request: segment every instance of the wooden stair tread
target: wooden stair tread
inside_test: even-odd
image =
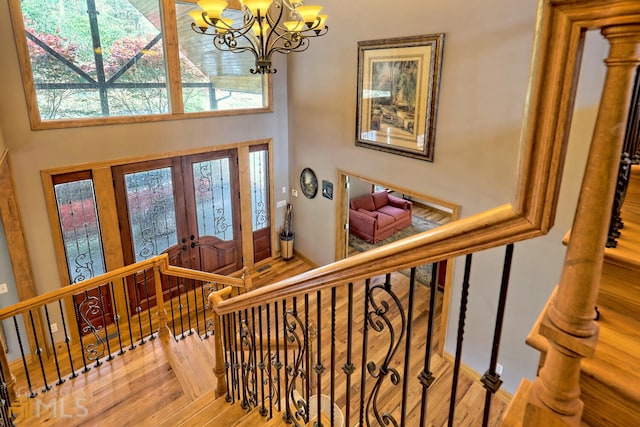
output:
[[[604,383],[611,389],[616,391],[626,398],[640,405],[640,322],[634,320],[610,310],[606,307],[600,307],[601,316],[598,322],[600,329],[598,343],[596,347],[595,357],[591,359],[586,358],[582,360],[582,369],[583,373]],[[538,331],[547,307],[544,308],[527,338],[527,344],[543,353],[548,352],[548,342]],[[553,301],[555,290],[547,304]]]
[[[194,424],[189,424],[189,427],[204,427],[231,426],[248,413],[245,409],[242,408],[239,402],[232,404],[225,402],[227,406],[223,411],[204,410],[199,413],[198,416],[193,418]]]
[[[204,410],[221,411],[226,407],[227,403],[223,397],[216,399],[214,390],[211,390],[173,414],[158,424],[158,427],[172,427],[179,426],[183,422],[194,416]]]
[[[264,425],[266,422],[266,418],[260,414],[260,407],[255,408],[245,415],[240,419],[230,426],[233,427],[252,427],[258,425]],[[214,425],[219,425],[218,423]]]
[[[213,358],[210,353],[204,345],[201,338],[196,334],[190,335],[178,342],[172,337],[165,334],[161,337],[161,341],[166,350],[166,354],[179,382],[183,388],[188,399],[194,401],[200,396],[215,388],[216,380],[213,370]],[[192,375],[191,372],[197,372],[197,375]]]

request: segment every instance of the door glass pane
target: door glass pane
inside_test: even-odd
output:
[[[193,163],[193,175],[198,231],[200,237],[207,236],[214,236],[224,241],[233,240],[233,216],[231,197],[231,188],[229,164],[229,158],[223,158]]]
[[[135,263],[158,255],[178,242],[176,224],[175,205],[171,172],[171,167],[126,174],[125,179],[125,185],[129,217],[135,256]]]
[[[74,283],[105,273],[105,265],[93,184],[92,179],[83,179],[76,181],[58,184],[54,185],[58,215],[62,234],[70,280]]]
[[[250,170],[252,205],[252,230],[255,231],[269,227],[268,192],[268,167],[267,150],[255,151],[250,153]]]

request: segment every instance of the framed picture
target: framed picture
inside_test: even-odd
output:
[[[444,33],[438,34],[358,42],[358,62],[356,140],[356,145],[433,162],[435,127],[444,38]]]
[[[331,200],[333,199],[333,185],[330,181],[324,180],[322,182],[322,196],[328,199]]]

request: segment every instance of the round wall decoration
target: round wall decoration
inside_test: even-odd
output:
[[[301,189],[306,198],[310,198],[310,199],[315,197],[317,193],[318,189],[318,184],[316,176],[312,169],[308,168],[304,168],[301,173],[300,178],[300,183]]]

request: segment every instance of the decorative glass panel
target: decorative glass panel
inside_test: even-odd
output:
[[[176,4],[178,20],[179,42],[184,108],[186,112],[194,112],[267,107],[265,84],[267,77],[262,75],[252,75],[249,70],[255,67],[255,57],[249,52],[242,54],[221,51],[214,47],[212,38],[197,34],[191,29],[192,18],[188,15],[191,10],[201,10],[194,4]],[[227,10],[223,17],[242,20],[242,15],[239,11]]]
[[[92,178],[54,185],[59,220],[62,234],[70,280],[74,283],[105,273],[105,267],[101,236],[95,199],[95,195]]]
[[[233,240],[233,216],[231,198],[231,186],[229,164],[228,157],[214,160],[193,163],[193,175],[198,231],[200,237],[207,236],[214,236],[224,241]]]
[[[178,242],[176,223],[175,205],[171,169],[167,167],[158,169],[126,174],[125,181],[129,219],[130,222],[136,263],[158,255]]]
[[[268,150],[255,151],[250,153],[250,168],[252,207],[252,230],[255,231],[269,227],[269,208],[268,197],[269,193],[268,168]]]
[[[158,0],[20,0],[40,116],[44,120],[150,114],[168,113],[168,96],[165,61],[162,44],[162,26]]]

